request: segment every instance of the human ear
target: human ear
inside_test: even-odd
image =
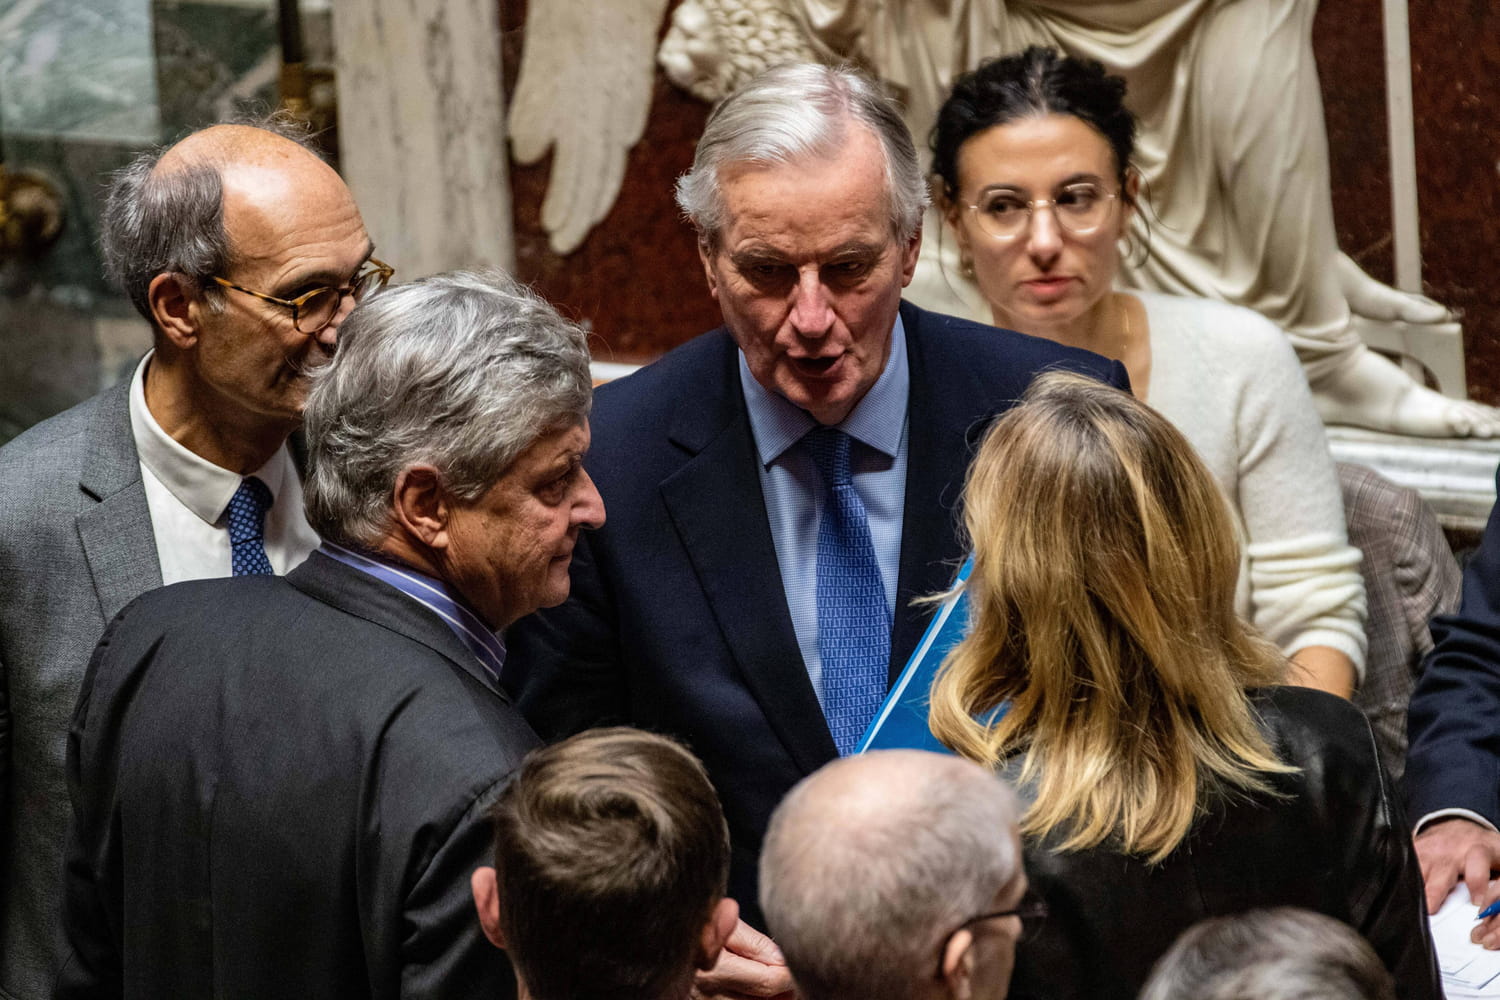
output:
[[[903,287],[908,286],[914,275],[916,266],[919,258],[922,239],[922,225],[919,219],[916,229],[903,248],[902,265]]]
[[[1135,212],[1138,202],[1141,183],[1141,176],[1135,168],[1131,167],[1127,171],[1123,200],[1122,225],[1127,224]]]
[[[429,549],[446,549],[451,541],[449,528],[452,509],[451,503],[442,487],[440,474],[434,467],[427,465],[415,465],[403,469],[398,475],[393,494],[391,509],[392,517],[408,535]]]
[[[147,302],[154,324],[175,348],[185,351],[196,344],[199,332],[195,306],[201,307],[201,301],[188,285],[186,277],[173,271],[155,275],[147,287]]]
[[[700,261],[704,269],[706,279],[711,296],[716,300],[719,298],[718,281],[714,265],[714,261],[717,251],[711,247],[706,237],[700,237],[697,246]]]
[[[720,899],[713,908],[700,934],[699,946],[695,961],[696,968],[703,970],[711,969],[715,963],[736,926],[739,918],[739,909],[737,901],[726,897]]]
[[[481,927],[487,939],[498,948],[504,949],[506,944],[499,918],[499,896],[496,870],[492,867],[483,866],[475,870],[471,877],[471,888]]]
[[[969,1000],[973,993],[973,951],[974,937],[972,931],[966,928],[960,930],[950,937],[945,946],[942,958],[942,977],[948,995],[956,1000]]]

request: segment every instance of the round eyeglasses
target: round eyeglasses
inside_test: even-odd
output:
[[[982,191],[978,202],[967,206],[973,212],[981,229],[996,240],[1014,240],[1026,232],[1037,208],[1049,206],[1059,227],[1072,235],[1083,236],[1096,231],[1108,220],[1118,192],[1111,193],[1092,183],[1076,183],[1063,188],[1051,199],[1024,199],[1007,189]]]
[[[394,268],[371,256],[365,268],[345,286],[327,286],[316,288],[294,299],[284,299],[250,289],[217,276],[212,279],[220,285],[291,310],[294,328],[306,335],[315,335],[330,325],[337,314],[345,296],[351,296],[357,303],[384,288],[394,273]]]

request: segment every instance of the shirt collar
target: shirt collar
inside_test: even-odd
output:
[[[389,584],[437,614],[476,657],[492,678],[497,681],[506,657],[506,647],[500,634],[492,631],[452,588],[440,579],[422,573],[375,552],[353,550],[324,540],[320,548],[323,554]]]
[[[904,325],[898,312],[891,334],[891,345],[886,364],[876,382],[837,427],[869,447],[894,458],[898,453],[908,405],[910,382]],[[818,424],[810,414],[759,383],[750,372],[743,350],[737,352],[740,382],[759,458],[764,466],[769,466]]]
[[[138,455],[142,463],[182,505],[207,524],[216,524],[243,481],[242,475],[207,461],[169,436],[150,412],[145,399],[144,384],[147,368],[154,355],[154,351],[147,353],[133,375],[129,396],[131,428]],[[259,469],[250,474],[264,482],[274,497],[279,495],[290,457],[284,445]]]

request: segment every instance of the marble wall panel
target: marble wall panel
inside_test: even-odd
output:
[[[460,267],[511,267],[512,259],[510,210],[501,90],[499,28],[493,0],[344,0],[332,10],[339,92],[339,136],[342,171],[359,205],[380,257],[395,266],[402,280]]]
[[[14,134],[136,141],[150,141],[158,128],[156,79],[151,60],[152,36],[150,0],[93,0],[87,3],[48,3],[41,0],[13,0],[0,6],[0,121],[8,132]]]
[[[202,0],[105,0],[88,4],[57,4],[21,0],[0,11],[0,145],[6,166],[36,170],[54,181],[65,207],[64,228],[57,244],[39,258],[0,263],[0,427],[0,442],[116,381],[150,344],[149,330],[122,295],[105,281],[98,249],[99,216],[108,175],[146,145],[170,139],[239,110],[268,110],[275,105],[279,59],[272,0],[213,2]],[[327,38],[326,30],[309,32],[309,38]]]

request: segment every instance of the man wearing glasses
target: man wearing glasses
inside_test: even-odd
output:
[[[1045,916],[1044,903],[1028,898],[1013,794],[1003,782],[967,759],[914,750],[876,751],[830,763],[795,786],[772,815],[760,861],[760,902],[771,933],[784,954],[801,1000],[863,1000],[870,997],[908,997],[912,1000],[1004,1000],[1008,993],[1017,942]]]
[[[50,996],[67,799],[63,776],[64,737],[90,651],[110,619],[135,596],[167,583],[232,575],[286,573],[319,544],[304,518],[300,478],[286,441],[299,425],[310,372],[330,360],[339,324],[358,299],[384,286],[393,270],[377,260],[353,198],[341,179],[293,131],[275,123],[213,126],[139,157],[115,176],[104,207],[102,241],[108,269],[152,327],[154,345],[131,380],[40,424],[0,449],[0,664],[0,992],[27,1000]]]

